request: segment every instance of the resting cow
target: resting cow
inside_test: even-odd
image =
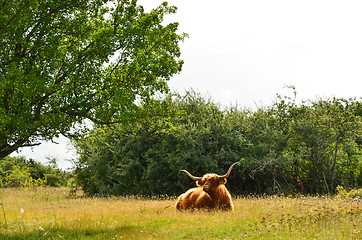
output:
[[[193,188],[182,194],[178,198],[176,204],[176,210],[199,209],[211,209],[230,210],[232,211],[234,207],[232,201],[231,196],[224,184],[227,182],[226,178],[229,176],[232,169],[237,163],[236,161],[229,169],[225,175],[220,176],[216,174],[206,174],[202,177],[196,177],[191,174],[185,170],[180,170],[187,174],[191,179],[195,180],[198,187]]]

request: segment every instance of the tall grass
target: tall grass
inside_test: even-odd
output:
[[[175,200],[152,200],[133,198],[68,198],[68,189],[56,188],[38,188],[34,189],[2,189],[4,207],[6,214],[6,224],[1,214],[0,221],[0,238],[9,239],[292,239],[362,239],[362,215],[361,200],[351,200],[323,197],[301,197],[297,198],[281,197],[266,197],[262,198],[252,197],[234,199],[235,211],[231,212],[208,211],[178,212],[174,209]]]

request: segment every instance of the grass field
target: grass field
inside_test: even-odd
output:
[[[149,200],[133,198],[67,198],[69,189],[53,188],[39,188],[35,189],[1,189],[6,221],[2,210],[0,218],[0,239],[362,239],[362,200],[343,200],[336,198],[326,198],[304,197],[294,198],[284,197],[246,198],[234,199],[235,211],[231,212],[208,211],[178,212],[174,209],[175,200]]]

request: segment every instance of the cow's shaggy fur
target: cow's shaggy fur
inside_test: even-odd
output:
[[[226,183],[226,179],[219,179],[216,174],[205,174],[202,179],[196,182],[198,187],[190,189],[185,193],[180,195],[177,201],[176,205],[176,209],[180,210],[195,209],[212,209],[233,210],[234,208],[230,194],[226,188],[224,184]],[[205,185],[207,184],[213,185],[208,189]]]
[[[195,180],[198,187],[190,189],[186,192],[180,195],[177,200],[176,205],[176,210],[201,209],[208,209],[233,210],[234,208],[231,196],[229,192],[225,187],[226,179],[229,175],[231,170],[236,163],[234,163],[229,169],[226,175],[220,176],[216,174],[207,174],[202,177],[195,177],[190,174],[186,171],[182,170],[194,180]]]

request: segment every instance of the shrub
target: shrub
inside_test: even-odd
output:
[[[362,199],[362,188],[357,189],[353,189],[347,190],[342,187],[343,186],[338,186],[337,188],[338,194],[337,196],[344,199]]]

